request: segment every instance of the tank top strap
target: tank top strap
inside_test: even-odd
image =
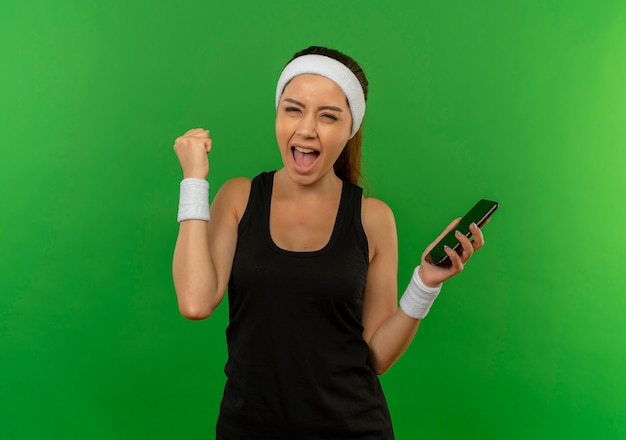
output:
[[[353,218],[356,224],[359,225],[361,224],[361,218],[362,196],[363,192],[362,188],[356,185],[345,182],[347,183],[344,184],[348,185],[351,199],[349,205],[351,208]]]
[[[352,234],[355,238],[359,247],[362,251],[366,264],[369,264],[369,253],[367,237],[363,228],[361,215],[362,207],[362,199],[363,191],[360,186],[344,181],[344,186],[343,197],[346,199],[342,201],[342,208],[344,212],[338,217],[337,222],[342,222],[337,225],[342,234]]]
[[[246,209],[239,223],[239,234],[242,234],[250,225],[252,217],[257,221],[267,218],[269,222],[269,205],[271,197],[271,191],[273,180],[274,171],[263,172],[256,176],[252,179],[249,197]],[[257,226],[263,227],[263,224]]]

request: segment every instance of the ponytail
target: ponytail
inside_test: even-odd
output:
[[[334,170],[336,175],[341,179],[357,185],[362,180],[361,163],[362,131],[362,125],[357,132],[346,144],[342,152],[334,164]]]

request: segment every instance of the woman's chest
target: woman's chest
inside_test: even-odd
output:
[[[294,252],[310,252],[322,249],[329,243],[336,225],[337,207],[320,204],[316,205],[297,205],[286,202],[272,203],[269,221],[269,231],[272,241],[281,249]]]

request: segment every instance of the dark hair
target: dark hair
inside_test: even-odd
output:
[[[362,131],[363,124],[362,123],[357,132],[346,144],[342,152],[334,165],[334,170],[336,174],[340,179],[348,181],[357,185],[362,178],[361,167]],[[336,50],[318,46],[312,46],[296,53],[290,61],[300,56],[312,54],[326,56],[334,59],[340,62],[350,69],[355,75],[359,81],[363,90],[365,101],[367,101],[368,89],[368,82],[364,72],[357,62],[350,57]]]

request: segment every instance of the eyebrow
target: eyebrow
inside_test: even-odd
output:
[[[333,110],[339,112],[344,112],[342,111],[344,110],[339,107],[333,106],[322,106],[318,107],[318,110]],[[288,102],[293,103],[300,106],[306,109],[306,105],[296,100],[290,98],[286,98],[285,97],[284,102]]]

